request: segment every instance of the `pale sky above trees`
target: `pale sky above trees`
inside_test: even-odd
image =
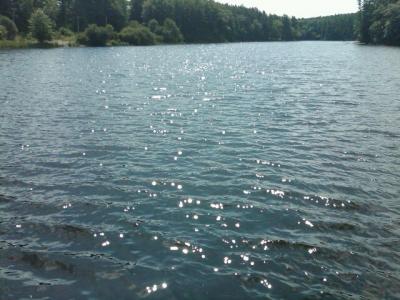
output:
[[[331,15],[335,14],[356,12],[358,8],[357,5],[357,0],[217,0],[218,2],[239,5],[243,5],[247,7],[256,7],[267,12],[269,14],[276,14],[281,15],[286,14],[290,16],[303,17],[310,17]]]

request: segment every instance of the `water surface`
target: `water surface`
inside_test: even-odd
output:
[[[384,299],[400,298],[400,217],[399,213],[400,171],[400,48],[370,47],[341,42],[299,42],[295,43],[247,43],[241,44],[0,51],[0,299]]]

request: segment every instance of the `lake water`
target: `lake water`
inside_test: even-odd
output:
[[[298,42],[294,43],[249,43],[239,44],[0,51],[0,299],[361,299],[392,299],[400,297],[400,48],[362,46],[349,42]]]

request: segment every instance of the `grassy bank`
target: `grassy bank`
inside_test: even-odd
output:
[[[14,40],[0,40],[0,49],[13,49],[36,48],[46,48],[67,47],[71,47],[80,46],[76,42],[75,38],[61,38],[55,39],[51,41],[40,43],[36,40],[22,37],[18,37]]]
[[[28,48],[33,47],[34,44],[36,44],[36,41],[26,39],[19,37],[14,40],[0,40],[0,48],[6,49],[8,48],[13,49],[24,48]]]

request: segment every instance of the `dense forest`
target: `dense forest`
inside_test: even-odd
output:
[[[341,15],[303,19],[300,20],[300,34],[299,39],[304,40],[357,40],[357,27],[358,23],[356,14],[343,14]]]
[[[400,45],[400,0],[359,0],[360,12],[360,32],[359,37],[361,42],[366,43],[396,45]]]
[[[360,2],[360,17],[356,14],[351,14],[305,19],[296,19],[295,17],[271,15],[254,8],[248,8],[223,4],[210,0],[40,0],[0,0],[0,39],[13,39],[17,35],[28,38],[35,38],[41,42],[69,37],[78,43],[97,46],[108,44],[122,44],[145,45],[160,43],[194,43],[256,41],[328,40],[355,40],[360,35],[362,42],[390,43],[396,34],[398,42],[399,18],[400,0],[373,0]]]

